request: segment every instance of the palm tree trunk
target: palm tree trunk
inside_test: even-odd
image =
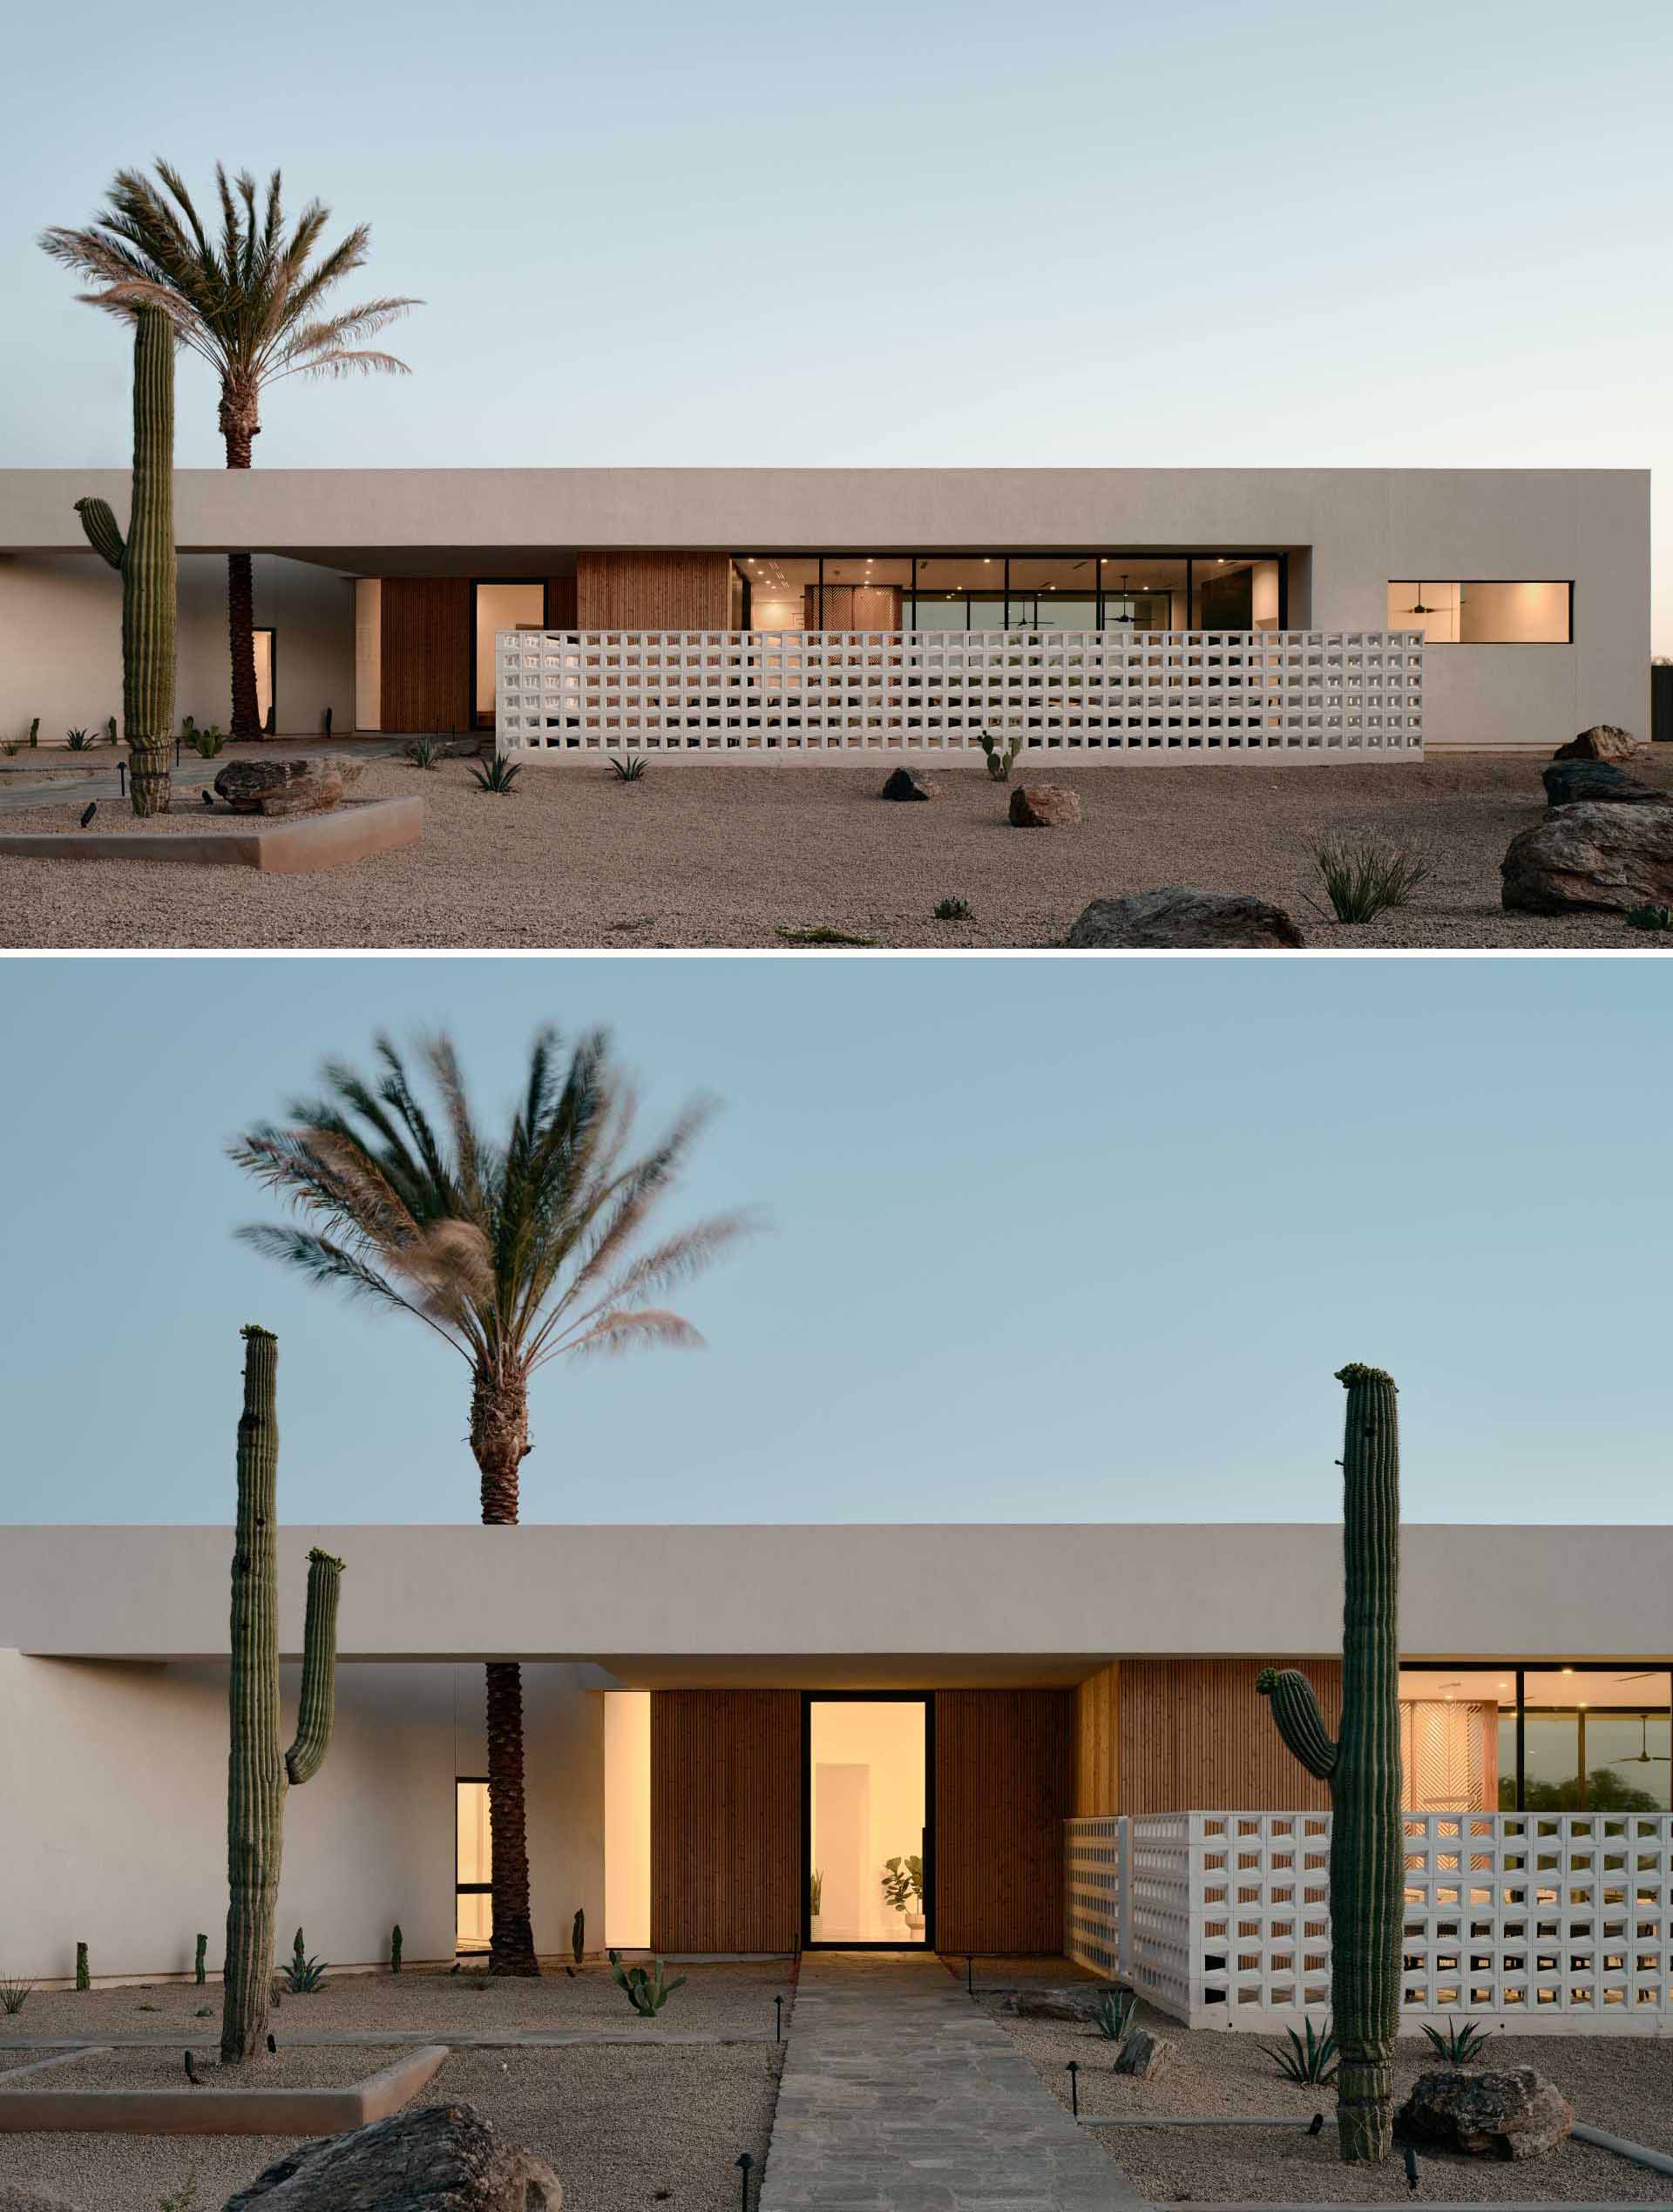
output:
[[[232,692],[231,735],[235,739],[255,739],[262,734],[258,703],[254,641],[254,602],[252,558],[247,551],[228,554],[228,623]],[[260,430],[253,403],[240,404],[234,396],[223,391],[220,414],[228,469],[249,470],[253,461],[253,437]]]
[[[490,1805],[491,1906],[491,1973],[529,1977],[540,1973],[532,1931],[526,1825],[521,1671],[517,1661],[486,1664],[486,1736]],[[470,1442],[481,1474],[482,1519],[488,1525],[515,1525],[518,1520],[520,1461],[529,1452],[526,1377],[516,1370],[478,1370],[473,1387]]]

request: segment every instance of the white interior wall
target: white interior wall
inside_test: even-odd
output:
[[[197,1931],[207,1931],[212,1972],[221,1958],[226,1904],[227,1698],[225,1666],[40,1660],[0,1650],[0,1768],[9,1790],[0,1837],[0,1972],[45,1981],[73,1973],[76,1942],[86,1940],[95,1979],[189,1972]],[[340,1665],[335,1727],[326,1763],[306,1786],[288,1791],[276,1944],[282,1953],[301,1923],[311,1953],[343,1966],[383,1960],[392,1923],[400,1921],[410,1962],[453,1957],[455,1775],[483,1772],[483,1676],[479,1665]],[[532,1877],[537,1942],[544,1951],[566,1948],[570,1915],[581,1904],[593,1926],[602,1918],[601,1727],[595,1669],[542,1664],[525,1667]],[[294,1725],[300,1669],[281,1670],[286,1724]]]
[[[626,1950],[646,1948],[650,1945],[651,1864],[650,1816],[651,1698],[647,1691],[606,1692],[603,1695],[605,1837],[605,1945]]]
[[[382,732],[381,676],[382,648],[382,578],[359,578],[354,583],[355,632],[355,679],[354,727],[358,731]]]

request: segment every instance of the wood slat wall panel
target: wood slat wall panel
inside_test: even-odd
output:
[[[801,1699],[795,1690],[735,1689],[653,1691],[651,1711],[651,1942],[656,1950],[683,1952],[789,1951],[795,1948],[801,1925]]]
[[[546,579],[546,604],[545,619],[548,628],[571,630],[578,627],[578,578],[572,574],[566,577],[553,577]]]
[[[723,553],[583,551],[577,555],[577,628],[585,631],[618,629],[644,631],[694,629],[723,630],[729,627],[731,560]]]
[[[1075,1778],[1074,1810],[1077,1817],[1110,1816],[1121,1810],[1118,1750],[1118,1725],[1121,1662],[1114,1662],[1077,1685],[1075,1691]]]
[[[1121,1813],[1131,1814],[1197,1810],[1270,1810],[1328,1809],[1328,1785],[1310,1775],[1284,1746],[1268,1704],[1255,1690],[1255,1680],[1263,1664],[1296,1666],[1313,1683],[1328,1732],[1336,1734],[1340,1715],[1340,1661],[1315,1659],[1225,1661],[1202,1660],[1121,1661],[1116,1757]]]
[[[471,727],[471,585],[467,578],[385,578],[381,590],[381,728],[387,733],[433,733]]]
[[[944,1952],[1058,1953],[1063,1942],[1063,1823],[1074,1807],[1075,1696],[1073,1689],[942,1690],[935,1694],[935,1941]]]

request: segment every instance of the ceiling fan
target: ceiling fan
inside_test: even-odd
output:
[[[1669,1763],[1669,1755],[1649,1755],[1647,1749],[1647,1715],[1641,1715],[1641,1754],[1629,1755],[1624,1763]]]

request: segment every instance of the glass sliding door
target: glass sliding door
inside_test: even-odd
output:
[[[460,1954],[488,1952],[491,1943],[491,1862],[489,1797],[487,1779],[472,1777],[456,1780],[456,1950]]]
[[[804,1931],[807,1943],[840,1947],[917,1947],[932,1942],[933,1865],[931,1813],[929,1701],[925,1695],[823,1696],[810,1694],[805,1701]]]
[[[473,718],[476,727],[493,727],[495,717],[496,673],[496,636],[499,631],[524,628],[538,630],[545,626],[545,583],[477,581],[473,584],[472,675]]]

